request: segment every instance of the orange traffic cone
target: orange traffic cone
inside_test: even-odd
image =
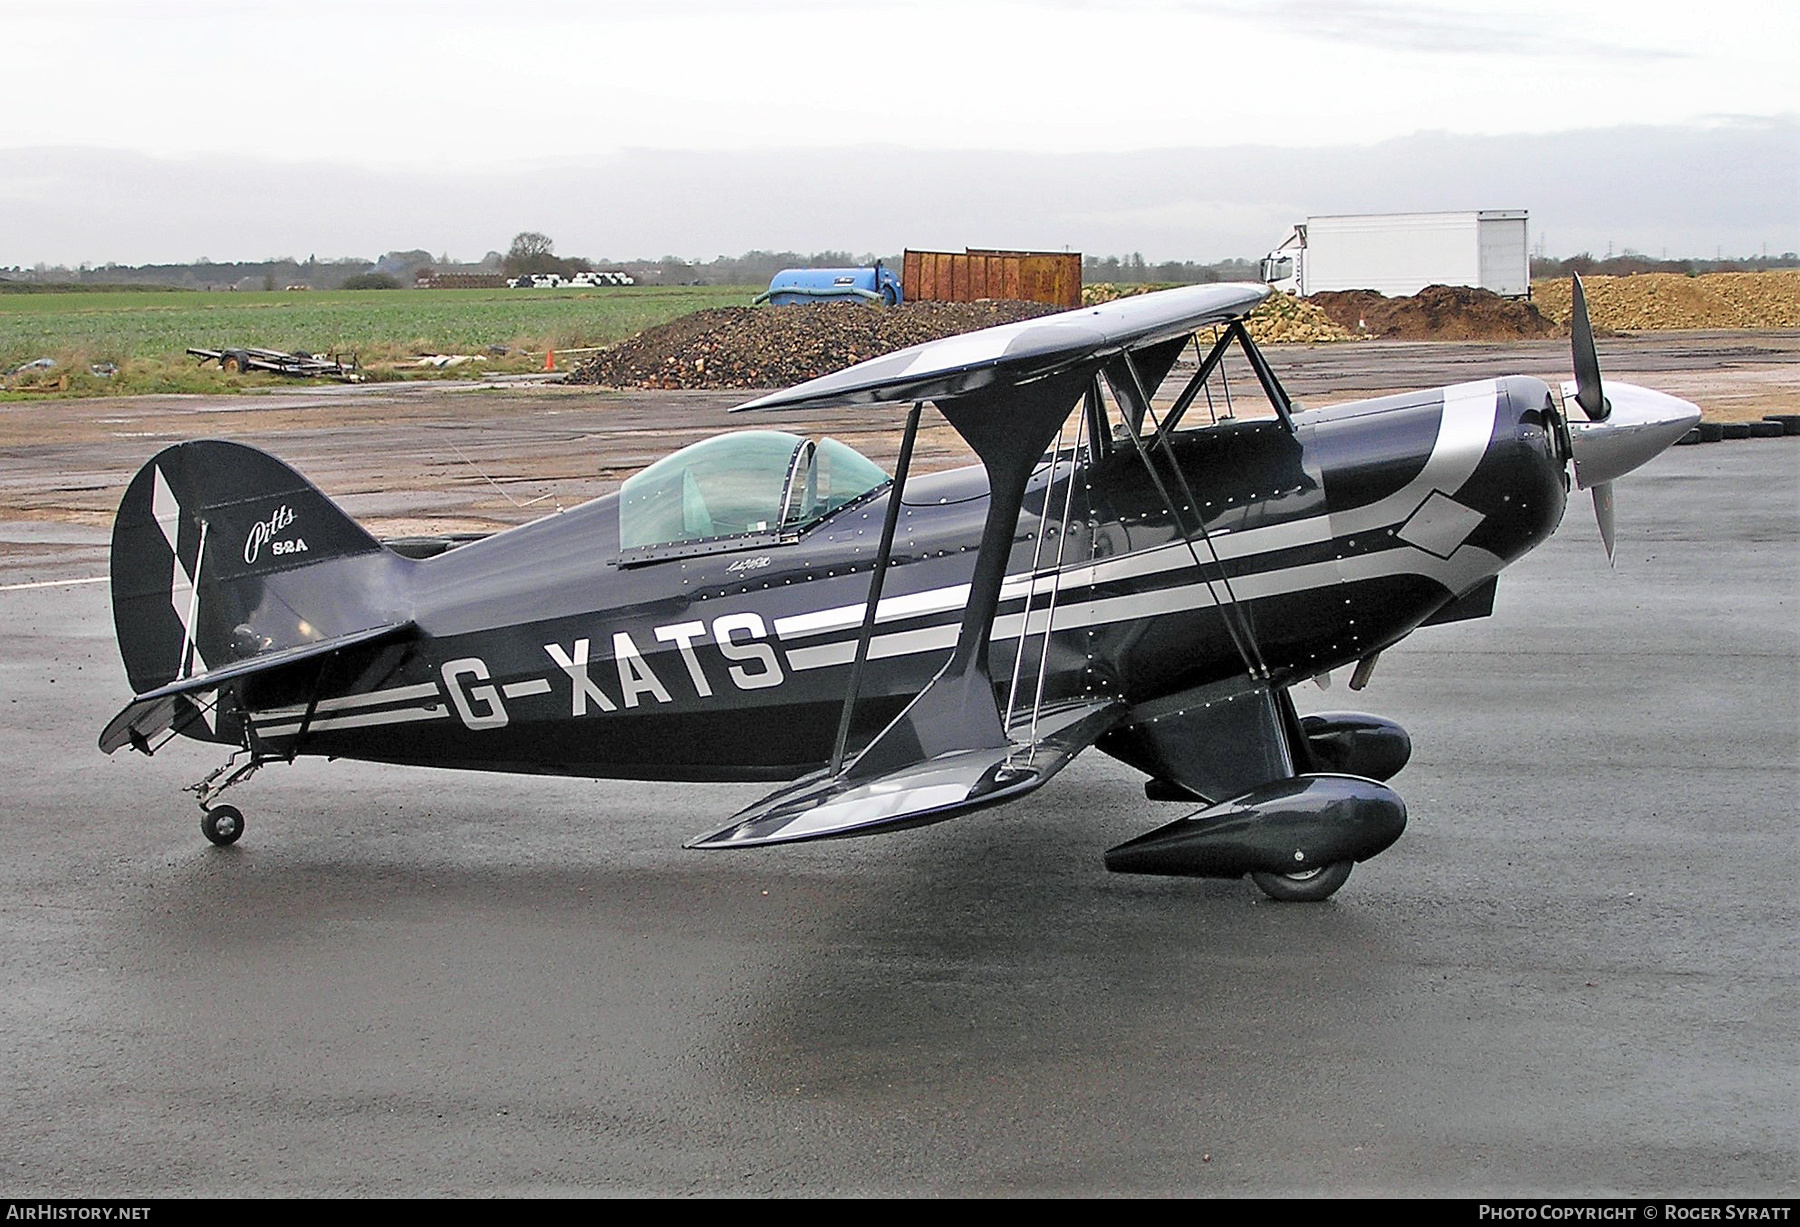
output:
[[[548,349],[546,355],[546,360],[544,370],[548,372],[556,370],[554,350]]]

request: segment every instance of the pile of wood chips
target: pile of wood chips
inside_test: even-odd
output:
[[[1253,337],[1262,344],[1330,342],[1356,339],[1353,333],[1336,323],[1315,303],[1289,295],[1277,293],[1270,296],[1248,318],[1248,326]],[[1083,306],[1089,306],[1175,287],[1168,284],[1131,284],[1098,283],[1083,286]]]
[[[1320,305],[1309,300],[1278,292],[1273,294],[1253,311],[1247,322],[1252,337],[1261,344],[1333,342],[1357,339],[1356,335],[1332,319]]]

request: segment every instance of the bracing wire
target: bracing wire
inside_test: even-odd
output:
[[[1066,419],[1059,426],[1045,487],[1045,514],[1040,516],[1026,591],[1020,634],[1016,648],[1006,708],[1002,722],[1002,728],[1010,728],[1020,684],[1032,606],[1045,536],[1044,529],[1048,522],[1048,504],[1062,450]]]

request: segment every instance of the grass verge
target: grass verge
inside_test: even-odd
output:
[[[0,395],[8,399],[163,392],[229,392],[264,386],[291,386],[292,381],[268,375],[229,376],[186,355],[189,346],[217,349],[248,346],[289,351],[356,353],[373,379],[467,377],[481,370],[516,371],[542,368],[544,351],[608,345],[693,310],[746,303],[757,287],[620,287],[556,290],[423,290],[174,294],[145,291],[0,296],[0,372],[43,357],[56,363],[0,379]],[[441,369],[416,365],[419,355],[480,354],[486,361]],[[94,373],[109,365],[117,369],[111,376]]]

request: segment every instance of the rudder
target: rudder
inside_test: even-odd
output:
[[[293,468],[253,447],[205,439],[171,446],[146,463],[127,488],[115,519],[111,552],[112,599],[118,640],[131,686],[140,695],[159,686],[268,651],[294,647],[395,621],[406,560],[390,552]]]

